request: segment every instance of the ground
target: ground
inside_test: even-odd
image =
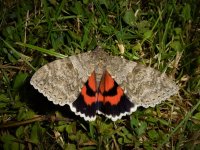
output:
[[[59,0],[25,1],[7,0],[0,3],[1,8],[0,13],[1,20],[0,27],[0,147],[4,149],[199,149],[200,145],[200,46],[200,21],[199,0],[193,0],[173,1],[159,0],[140,1],[136,0],[130,1],[126,0],[110,1],[106,0],[94,1],[87,0],[79,1],[75,0],[73,1]],[[87,122],[76,116],[70,111],[68,106],[61,107],[54,105],[34,89],[29,82],[31,77],[36,70],[45,64],[56,59],[95,49],[98,45],[102,47],[108,52],[117,56],[123,55],[124,58],[152,67],[167,74],[174,79],[180,90],[177,94],[153,108],[139,108],[136,112],[131,115],[114,122],[100,115],[95,122]]]

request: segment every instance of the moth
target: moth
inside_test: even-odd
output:
[[[128,115],[137,110],[137,107],[142,106],[146,108],[149,107],[153,107],[158,104],[167,99],[172,95],[176,94],[179,89],[175,82],[164,73],[162,73],[150,67],[147,67],[141,64],[116,56],[110,55],[101,48],[99,47],[94,50],[65,58],[56,60],[41,67],[33,76],[30,82],[33,86],[36,89],[54,103],[62,106],[68,104],[73,112],[88,121],[92,121],[96,119],[96,114],[102,114],[114,121],[122,118],[122,116]]]

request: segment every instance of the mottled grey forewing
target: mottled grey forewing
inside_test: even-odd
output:
[[[172,79],[170,78],[165,74],[158,71],[153,68],[144,66],[144,65],[136,63],[137,62],[130,61],[120,57],[113,56],[109,56],[107,63],[107,69],[108,71],[119,85],[124,89],[125,93],[129,98],[132,102],[138,106],[148,107],[150,106],[152,107],[173,95],[177,93],[179,88],[178,87]]]
[[[88,52],[77,55],[71,56],[67,58],[59,59],[45,65],[38,70],[33,76],[30,82],[34,87],[36,89],[45,96],[51,101],[55,104],[63,105],[67,104],[71,104],[72,102],[76,100],[79,93],[84,84],[87,80],[89,75],[91,74],[94,69],[94,61],[93,57],[93,53],[91,52]]]

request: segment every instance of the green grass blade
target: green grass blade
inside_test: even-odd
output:
[[[8,48],[9,48],[16,54],[25,62],[33,69],[35,70],[35,68],[31,65],[32,64],[28,62],[32,59],[31,58],[19,52],[12,47],[9,43],[5,41],[1,38],[0,38],[5,44]]]
[[[176,132],[181,126],[183,126],[184,123],[188,121],[188,119],[192,116],[193,112],[197,109],[200,104],[200,99],[196,105],[195,105],[191,111],[187,113],[185,117],[177,126],[170,134],[168,137],[167,139],[166,137],[166,141],[165,139],[160,146],[159,145],[158,149],[162,149],[163,145],[167,143],[170,139]]]
[[[64,55],[56,52],[52,50],[48,50],[40,47],[29,44],[27,44],[18,42],[15,44],[19,44],[18,45],[33,49],[34,49],[41,52],[49,55],[54,56],[58,58],[63,58],[68,57]]]

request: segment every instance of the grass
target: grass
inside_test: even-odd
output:
[[[200,14],[198,6],[198,0],[185,0],[181,1],[173,0],[168,1],[162,0],[158,1],[154,0],[144,1],[126,1],[120,0],[111,2],[107,0],[101,1],[76,1],[56,0],[28,1],[23,0],[19,1],[1,1],[0,42],[0,145],[1,149],[115,149],[192,149],[197,150],[200,146],[200,113],[200,52],[199,48],[200,36],[199,30],[200,26]],[[154,108],[140,108],[133,114],[115,122],[109,120],[100,115],[95,122],[86,122],[69,111],[69,107],[63,107],[55,106],[30,86],[29,82],[32,75],[36,70],[45,64],[58,58],[61,58],[94,49],[97,45],[101,45],[105,49],[114,55],[120,55],[119,45],[125,48],[124,58],[149,65],[175,78],[176,83],[180,86],[179,94],[172,96],[169,101],[166,101]]]

